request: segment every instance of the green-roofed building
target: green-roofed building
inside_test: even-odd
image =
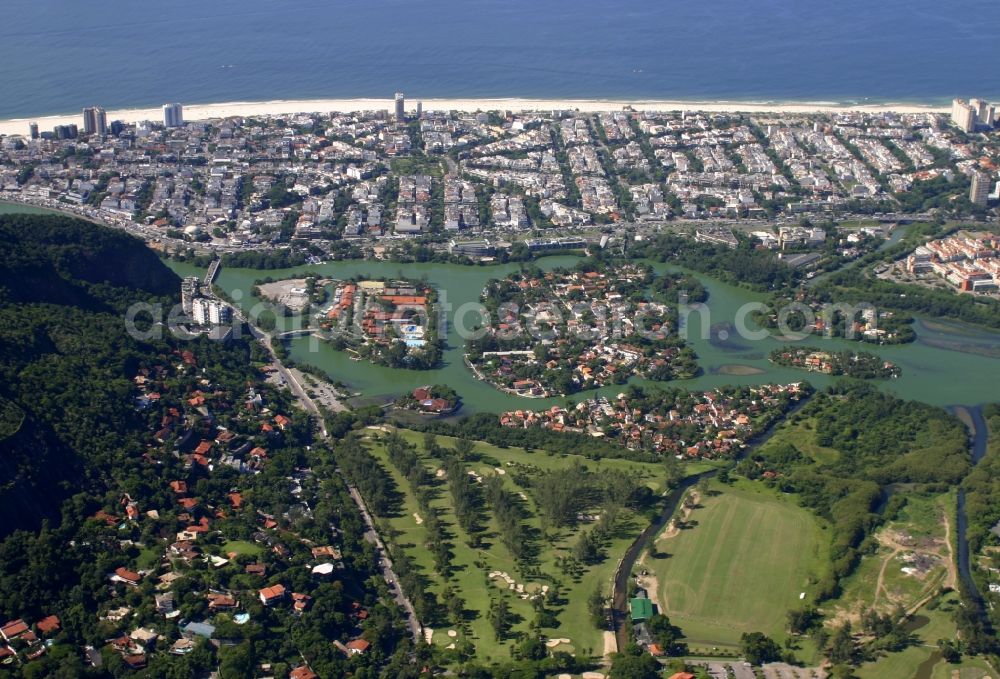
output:
[[[647,598],[633,598],[630,603],[631,613],[631,618],[633,623],[647,621],[653,614],[653,610],[652,601]]]

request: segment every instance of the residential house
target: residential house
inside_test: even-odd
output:
[[[129,570],[123,567],[118,567],[110,578],[113,582],[122,582],[130,586],[137,586],[141,580],[141,576],[137,573]]]
[[[270,606],[283,601],[286,595],[286,589],[281,583],[273,586],[264,588],[259,590],[259,596],[262,603],[266,606]]]
[[[6,642],[10,642],[21,637],[29,632],[29,628],[23,619],[16,619],[8,622],[0,628],[0,634]]]

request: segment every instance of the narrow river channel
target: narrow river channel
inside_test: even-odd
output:
[[[981,595],[971,573],[970,551],[967,537],[968,519],[965,508],[965,491],[960,488],[957,495],[957,506],[956,529],[957,551],[956,559],[959,576],[963,581],[971,597],[982,605]],[[989,437],[989,430],[983,416],[982,407],[958,407],[953,410],[966,425],[969,430],[971,439],[971,454],[973,464],[978,464],[986,453]]]

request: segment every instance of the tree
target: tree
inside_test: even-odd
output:
[[[459,460],[466,461],[471,457],[475,449],[475,444],[469,439],[463,437],[456,440],[454,446],[455,455]]]
[[[541,343],[535,345],[533,350],[534,358],[541,363],[544,363],[548,358],[548,347]]]
[[[815,625],[817,618],[817,611],[812,608],[797,610],[790,610],[787,613],[788,627],[793,634],[804,634]]]
[[[599,560],[601,555],[600,546],[592,531],[581,532],[573,550],[574,557],[582,563],[590,565],[595,563]]]
[[[428,455],[435,457],[439,455],[440,448],[435,435],[430,432],[424,434],[423,442],[423,446]]]
[[[740,652],[749,663],[757,665],[780,660],[782,656],[781,648],[774,640],[759,632],[752,632],[742,634],[740,641]]]
[[[597,586],[588,599],[588,611],[592,622],[596,628],[601,629],[605,628],[606,624],[606,600],[601,587]]]
[[[611,655],[612,664],[608,675],[609,679],[659,679],[661,667],[658,661],[649,654],[645,653],[636,645],[632,644],[624,649],[621,653]]]
[[[830,661],[835,664],[853,664],[856,660],[856,648],[852,633],[851,623],[847,621],[844,625],[837,629],[832,638],[831,645],[828,654]]]
[[[464,614],[464,602],[458,594],[453,591],[446,593],[446,600],[445,602],[448,610],[449,618],[452,620],[453,624],[458,624],[463,620]]]
[[[708,496],[710,485],[709,479],[706,477],[702,477],[704,478],[699,479],[696,485],[696,490],[699,497],[703,499]]]
[[[696,508],[698,503],[695,497],[695,492],[688,492],[685,496],[683,504],[685,508],[690,510]]]
[[[938,646],[942,656],[948,663],[958,663],[961,658],[961,653],[958,645],[954,640],[944,639],[938,640]]]
[[[680,628],[672,624],[670,620],[667,616],[658,613],[653,615],[647,622],[647,628],[657,644],[659,644],[666,654],[671,655],[682,655],[687,653],[687,645],[679,641],[683,637],[683,633]]]
[[[682,465],[676,457],[672,455],[668,455],[664,460],[665,484],[668,489],[676,488],[684,476]]]
[[[493,604],[489,612],[489,617],[494,633],[496,641],[502,641],[511,627],[512,623],[509,605],[506,600],[501,598]]]
[[[219,651],[220,661],[220,676],[224,679],[234,679],[251,675],[256,667],[250,642],[245,642],[237,646],[225,647]]]
[[[717,478],[720,483],[728,485],[732,482],[730,475],[730,469],[728,466],[723,468],[717,473]]]
[[[547,655],[546,645],[536,636],[529,636],[522,641],[516,650],[517,656],[524,660],[543,660]]]
[[[829,634],[825,628],[819,625],[810,636],[818,649],[824,649],[829,641]]]

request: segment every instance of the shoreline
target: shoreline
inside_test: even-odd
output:
[[[947,113],[951,108],[941,105],[913,103],[889,103],[849,104],[819,101],[814,102],[726,101],[631,99],[542,99],[517,97],[460,99],[442,98],[408,99],[408,110],[412,112],[417,101],[422,101],[425,111],[446,110],[469,112],[496,110],[531,111],[574,110],[585,112],[616,111],[628,106],[637,111],[697,111],[709,113],[737,113],[833,114],[850,112]],[[345,98],[341,99],[308,99],[226,102],[202,104],[184,104],[184,118],[187,122],[232,117],[245,117],[320,112],[326,113],[335,112],[343,113],[370,110],[392,110],[393,102],[385,98]],[[0,120],[0,135],[27,135],[29,122],[37,122],[41,130],[49,130],[56,125],[71,123],[82,124],[82,113],[15,118]],[[162,108],[120,108],[107,111],[108,122],[118,119],[129,124],[145,120],[162,122]]]

